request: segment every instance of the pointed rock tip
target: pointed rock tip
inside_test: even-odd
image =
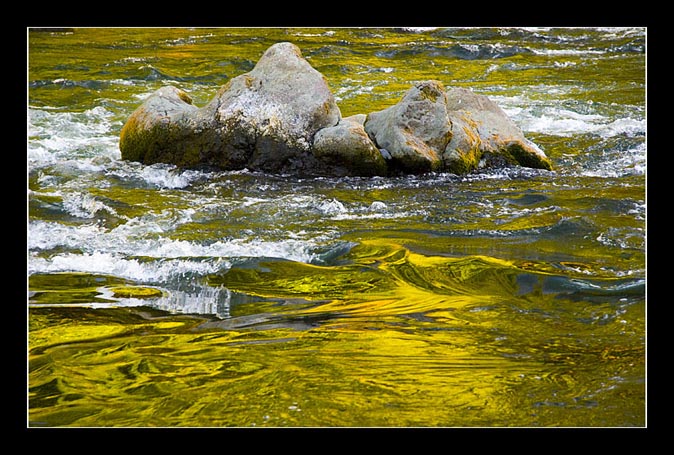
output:
[[[296,55],[298,57],[303,59],[301,49],[296,45],[290,42],[278,42],[269,47],[264,53],[262,57],[272,57],[279,54],[287,54],[291,53]]]

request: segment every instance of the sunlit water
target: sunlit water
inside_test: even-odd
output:
[[[644,426],[646,422],[646,263],[646,193],[645,30],[632,28],[578,29],[110,29],[29,33],[28,242],[29,426],[481,426]],[[310,63],[327,77],[343,116],[380,110],[395,103],[414,82],[437,78],[447,87],[468,87],[493,99],[554,162],[554,171],[510,168],[465,175],[440,174],[387,178],[302,179],[243,171],[191,170],[121,161],[118,134],[127,117],[156,89],[169,83],[186,91],[201,107],[231,78],[249,71],[267,48],[280,40],[296,43]]]

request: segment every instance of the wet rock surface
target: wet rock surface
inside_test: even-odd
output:
[[[452,172],[461,174],[483,167],[513,165],[551,169],[551,164],[543,151],[525,137],[517,125],[494,103],[486,97],[461,88],[446,90],[441,82],[432,80],[420,82],[411,87],[397,104],[380,111],[343,118],[325,78],[304,59],[299,48],[292,43],[282,42],[269,47],[251,71],[236,77],[223,86],[206,106],[197,108],[186,93],[172,86],[162,87],[154,93],[129,117],[120,134],[121,158],[147,164],[167,163],[185,167],[211,166],[225,170],[251,169],[272,173],[299,175],[369,176],[402,173]]]

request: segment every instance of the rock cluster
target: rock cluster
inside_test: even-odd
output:
[[[543,151],[525,137],[519,127],[494,103],[486,97],[461,88],[446,90],[440,81],[425,81],[412,86],[397,104],[381,111],[343,118],[325,78],[303,58],[298,46],[285,42],[270,46],[250,72],[231,79],[205,107],[197,108],[186,93],[172,86],[165,86],[153,93],[128,119],[121,131],[120,148],[123,159],[146,163],[169,163],[184,167],[212,166],[225,170],[249,169],[281,174],[342,176],[347,175],[368,176],[407,173],[445,172],[466,173],[481,167],[514,165],[551,170],[551,163]]]

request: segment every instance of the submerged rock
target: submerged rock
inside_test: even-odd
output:
[[[447,91],[439,80],[420,82],[411,87],[397,104],[381,111],[343,118],[325,78],[304,59],[298,47],[288,42],[274,44],[263,55],[251,71],[232,79],[216,93],[215,97],[203,108],[196,107],[185,92],[170,86],[162,87],[151,95],[129,118],[122,129],[119,144],[122,158],[147,164],[168,163],[184,167],[213,166],[225,170],[247,169],[301,175],[384,175],[396,172],[419,173],[438,171],[464,173],[486,166],[515,165],[551,169],[551,164],[543,151],[524,137],[522,132],[497,105],[486,97],[461,88]]]
[[[108,289],[112,292],[113,297],[122,298],[126,298],[147,299],[161,297],[164,295],[163,291],[159,289],[155,288],[140,286],[120,286],[114,287]]]

